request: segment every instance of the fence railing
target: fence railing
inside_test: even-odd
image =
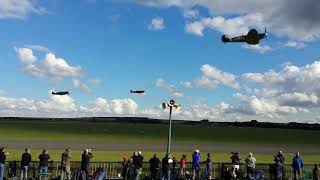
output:
[[[106,171],[107,179],[121,179],[123,168],[122,162],[91,162],[90,167],[91,173],[95,172],[98,168],[102,168],[105,173]],[[257,163],[255,169],[263,172],[265,179],[273,179],[272,170],[273,164],[263,163]],[[221,178],[222,168],[223,167],[231,168],[231,163],[224,163],[221,162],[217,163],[213,163],[212,178],[219,179]],[[48,166],[48,170],[50,174],[50,178],[52,179],[60,176],[60,162],[54,162],[50,161]],[[21,167],[20,169],[20,161],[12,161],[10,162],[6,162],[5,171],[5,177],[8,177],[9,173],[15,169],[10,169],[9,164],[10,163],[16,164],[15,175],[20,178]],[[39,174],[38,169],[39,163],[33,160],[30,165],[28,172],[28,176],[36,178]],[[284,179],[293,179],[294,173],[291,164],[284,164]],[[71,162],[71,170],[73,174],[80,170],[80,162]],[[303,172],[311,173],[314,166],[314,164],[305,164],[304,167]],[[149,163],[145,162],[143,164],[143,172],[144,176],[149,174]],[[200,170],[201,175],[201,172],[206,172],[206,168],[205,163],[201,163]],[[192,173],[192,163],[187,163],[186,170]],[[246,169],[245,164],[240,164],[240,169],[245,175]]]

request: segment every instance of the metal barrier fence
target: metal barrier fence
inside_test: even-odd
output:
[[[91,162],[90,167],[91,173],[95,172],[98,168],[102,168],[107,175],[107,179],[121,179],[121,175],[123,167],[121,162]],[[221,171],[223,166],[231,169],[231,163],[224,163],[218,162],[220,163],[213,163],[212,178],[219,179],[221,178]],[[271,169],[273,164],[263,163],[256,163],[256,169],[264,172],[265,179],[272,179],[272,173]],[[50,176],[50,180],[51,179],[59,177],[60,173],[60,162],[53,162],[51,161],[48,167]],[[28,172],[28,176],[34,178],[38,177],[38,170],[39,162],[33,161],[30,165]],[[284,164],[284,179],[292,180],[294,175],[293,170],[291,164]],[[73,175],[80,169],[80,162],[71,162],[71,169]],[[314,169],[314,164],[305,164],[304,167],[303,173],[311,174],[313,167]],[[143,176],[148,175],[149,173],[149,163],[145,162],[143,164]],[[16,176],[20,177],[20,161],[10,161],[12,162],[16,162]],[[6,162],[5,171],[5,177],[7,177],[9,172],[9,162]],[[192,172],[192,163],[187,163],[186,171]],[[246,169],[245,164],[240,164],[240,169],[245,175]],[[206,171],[205,163],[201,163],[200,173]]]

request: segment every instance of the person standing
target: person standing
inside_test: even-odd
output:
[[[133,165],[133,160],[131,157],[128,161],[126,168],[126,177],[127,179],[125,180],[135,180],[136,176],[136,169],[134,163]]]
[[[234,153],[232,152],[231,160],[232,166],[232,173],[235,178],[236,176],[236,175],[240,168],[240,163],[241,159],[240,154],[239,152]]]
[[[140,151],[139,150],[137,158],[136,162],[137,161],[135,165],[136,165],[136,180],[139,180],[140,178],[140,177],[142,170],[143,161],[144,157],[142,156],[142,152]]]
[[[275,172],[274,176],[275,175],[274,179],[277,180],[282,180],[283,178],[283,164],[281,162],[280,158],[278,157],[275,158],[275,162],[274,169],[275,167]]]
[[[254,155],[250,152],[247,158],[245,159],[247,171],[247,175],[250,177],[252,177],[252,175],[254,175],[255,166],[256,162],[256,158],[252,156]]]
[[[6,152],[4,147],[0,147],[0,180],[3,180],[4,178],[5,164],[6,156]]]
[[[28,178],[28,171],[31,160],[32,156],[31,158],[30,149],[28,148],[26,148],[24,153],[22,154],[21,165],[21,180],[27,180]]]
[[[162,178],[160,179],[165,180],[169,180],[169,160],[170,158],[168,152],[166,155],[162,160]]]
[[[122,170],[122,176],[123,180],[127,180],[127,173],[128,163],[129,161],[127,156],[124,156],[123,158],[122,165],[123,169]]]
[[[61,159],[61,173],[60,178],[61,180],[65,180],[65,179],[69,180],[71,179],[71,175],[70,162],[72,158],[71,154],[70,149],[66,149],[64,153],[62,154]]]
[[[193,153],[192,158],[192,164],[193,176],[193,180],[198,179],[199,177],[200,163],[201,155],[200,157],[200,152],[201,151],[197,150]]]
[[[178,163],[175,157],[172,158],[172,163],[171,174],[170,172],[171,176],[171,180],[176,180],[178,177]]]
[[[210,153],[208,153],[207,156],[206,164],[206,168],[208,175],[208,180],[211,180],[212,178],[212,174],[213,164],[212,159]]]
[[[44,149],[42,153],[42,154],[39,155],[39,175],[41,176],[43,174],[47,174],[48,172],[48,167],[50,156],[48,153],[48,150]]]
[[[83,154],[82,155],[81,166],[81,170],[85,172],[85,175],[87,180],[89,179],[89,175],[90,171],[89,169],[90,165],[90,161],[93,157],[92,153],[92,149],[85,149]]]
[[[187,156],[184,154],[183,153],[181,160],[181,170],[180,175],[181,173],[181,178],[184,179],[185,177],[186,170]]]
[[[318,164],[315,164],[315,166],[313,170],[313,174],[312,172],[313,176],[313,180],[319,180],[319,168]]]
[[[279,151],[276,157],[277,158],[278,157],[281,163],[284,164],[285,162],[285,157],[282,151]]]
[[[158,178],[159,171],[160,165],[160,160],[158,159],[156,154],[154,154],[153,159],[152,157],[149,161],[150,166],[151,178],[153,180],[157,180]]]
[[[138,178],[138,180],[140,175],[138,174],[140,169],[140,167],[139,163],[140,163],[139,159],[139,155],[137,151],[135,152],[134,153],[132,157],[131,157],[133,161],[133,166],[135,169],[134,168],[135,174],[134,172],[135,176],[135,180]]]
[[[293,158],[292,165],[294,172],[294,178],[295,180],[300,179],[301,179],[301,177],[303,166],[303,161],[301,157],[299,152],[295,154],[297,155]]]

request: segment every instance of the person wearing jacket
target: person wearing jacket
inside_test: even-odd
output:
[[[294,178],[295,180],[300,179],[301,179],[301,175],[303,167],[303,161],[301,157],[299,151],[293,159],[292,164],[292,165],[294,172]]]
[[[275,161],[274,168],[274,179],[277,180],[282,180],[283,178],[283,168],[284,170],[283,163],[281,161],[280,157],[276,157],[274,161]]]
[[[247,171],[247,175],[250,176],[254,175],[254,170],[255,168],[256,158],[252,156],[254,155],[250,152],[247,158],[245,159]]]
[[[139,180],[140,178],[140,177],[142,170],[142,166],[144,157],[142,156],[142,152],[140,151],[139,150],[137,158],[136,162],[137,161],[135,165],[136,165],[136,180]]]
[[[172,166],[170,174],[171,174],[171,180],[176,180],[178,177],[179,172],[178,171],[178,162],[176,158],[174,156],[172,159]]]
[[[319,180],[319,168],[318,164],[315,164],[315,166],[312,172],[313,178],[312,180]]]
[[[93,157],[92,153],[92,149],[85,149],[83,154],[82,155],[81,166],[81,170],[85,172],[87,179],[89,179],[90,171],[89,169],[90,165],[90,161]]]
[[[69,180],[71,179],[71,175],[70,162],[72,158],[71,154],[70,149],[66,149],[64,153],[62,154],[61,159],[61,173],[60,178],[61,180],[65,180],[65,179]]]
[[[201,157],[200,152],[201,151],[197,150],[193,153],[192,158],[192,164],[193,176],[193,180],[198,179],[199,179],[200,162]]]
[[[4,147],[0,147],[0,180],[3,180],[4,176],[5,167],[6,153],[5,149]]]
[[[47,174],[48,172],[48,167],[50,156],[48,153],[48,150],[44,149],[42,153],[42,154],[39,155],[39,175],[41,176],[43,174]]]
[[[230,159],[231,159],[232,167],[233,176],[235,177],[240,168],[240,163],[241,159],[240,154],[239,152],[232,152],[232,155]]]
[[[159,171],[160,167],[160,160],[158,159],[156,154],[154,154],[154,157],[149,160],[150,167],[151,177],[152,180],[157,180],[158,178]]]
[[[168,153],[166,155],[162,160],[162,174],[161,179],[164,180],[169,180],[170,174],[169,163],[170,157]]]
[[[210,153],[208,153],[207,156],[206,164],[206,168],[208,175],[208,180],[211,180],[212,178],[212,174],[213,164],[212,159]]]
[[[30,150],[31,149],[27,148],[25,149],[25,153],[22,154],[21,165],[21,180],[25,180],[23,179],[27,180],[28,178],[28,172],[27,174],[31,160],[31,157]]]

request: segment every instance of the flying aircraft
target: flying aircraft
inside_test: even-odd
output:
[[[56,92],[52,91],[52,95],[61,95],[59,96],[64,95],[70,95],[69,91],[62,91]]]
[[[245,42],[251,45],[255,45],[260,43],[258,42],[262,39],[267,38],[268,35],[266,30],[266,28],[264,33],[261,33],[259,34],[256,29],[251,29],[248,33],[247,35],[237,36],[239,37],[227,38],[226,35],[223,35],[222,38],[222,42],[226,43],[231,42]]]
[[[144,94],[145,92],[145,90],[133,90],[135,91],[131,90],[130,89],[130,93],[135,94]]]

